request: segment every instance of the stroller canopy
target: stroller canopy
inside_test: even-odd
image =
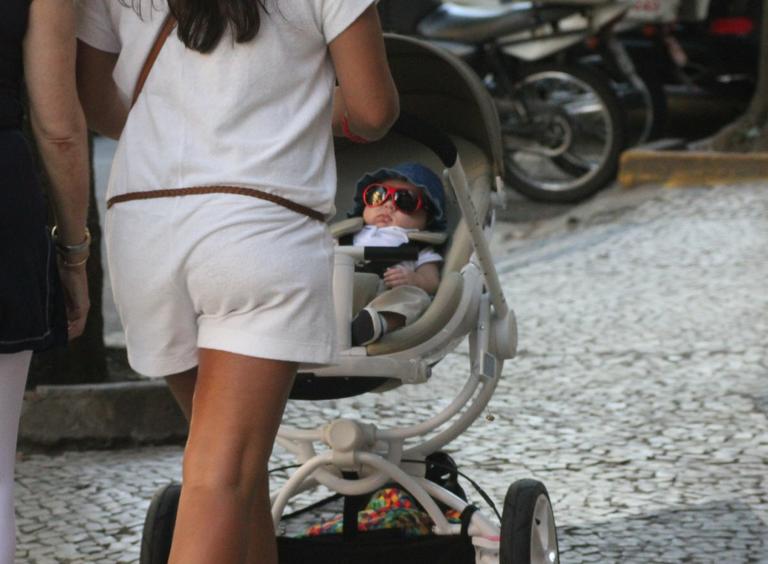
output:
[[[503,171],[503,156],[500,126],[497,112],[490,94],[472,69],[462,61],[447,51],[420,40],[395,34],[385,34],[386,49],[393,77],[399,92],[402,113],[414,115],[444,133],[461,137],[473,143],[485,153],[488,160],[492,164],[494,176],[501,176]]]

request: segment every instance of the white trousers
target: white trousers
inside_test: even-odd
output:
[[[15,463],[18,428],[24,390],[31,357],[31,350],[13,354],[0,354],[0,564],[13,564],[15,555],[16,538],[15,517],[13,500]]]

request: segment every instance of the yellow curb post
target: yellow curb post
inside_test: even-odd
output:
[[[645,184],[656,184],[671,188],[680,187],[711,187],[719,185],[735,184],[763,180],[768,181],[768,153],[735,153],[684,151],[658,151],[637,149],[624,152],[621,158],[618,179],[622,186],[629,188]]]

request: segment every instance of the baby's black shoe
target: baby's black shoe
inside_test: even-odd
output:
[[[364,346],[374,342],[381,338],[385,331],[384,321],[378,312],[372,309],[364,308],[355,317],[351,323],[351,341],[353,346]]]

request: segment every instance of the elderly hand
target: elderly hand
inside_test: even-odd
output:
[[[86,268],[84,263],[76,266],[69,265],[63,259],[59,258],[58,267],[60,277],[64,291],[65,302],[68,322],[68,336],[70,340],[78,337],[83,333],[90,305]]]

